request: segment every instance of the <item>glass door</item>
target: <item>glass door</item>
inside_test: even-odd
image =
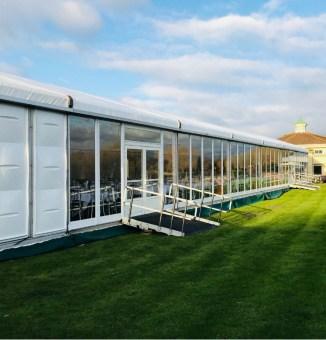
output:
[[[132,187],[139,188],[154,192],[159,192],[159,159],[160,153],[158,149],[151,149],[143,147],[135,148],[137,147],[128,147],[126,155],[127,155],[126,166],[126,180],[127,186]],[[142,193],[134,190],[134,198],[141,197],[150,197],[155,195]]]
[[[134,149],[128,148],[127,151],[127,182],[126,182],[128,187],[143,188],[143,150],[141,149]],[[142,193],[138,191],[134,191],[134,198],[141,197],[142,197]],[[130,190],[129,192],[128,190],[129,196],[130,196]],[[130,199],[130,197],[128,197],[126,198]]]
[[[152,192],[159,192],[159,150],[143,150],[146,154],[146,170],[145,189]],[[147,197],[156,196],[153,194],[147,193]]]

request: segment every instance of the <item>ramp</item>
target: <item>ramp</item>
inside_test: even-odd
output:
[[[201,210],[205,206],[202,199],[201,204],[186,198],[182,198],[178,196],[178,185],[173,184],[170,191],[173,191],[173,195],[162,194],[144,189],[127,186],[126,189],[126,197],[131,197],[130,201],[125,201],[125,205],[129,205],[129,210],[128,217],[123,219],[123,224],[128,225],[143,230],[150,230],[174,236],[184,236],[203,231],[208,230],[220,225],[221,223],[200,217]],[[147,206],[138,204],[134,202],[135,192],[145,194],[145,195],[156,196],[160,198],[161,208],[157,209]],[[140,214],[133,216],[133,209],[134,207],[149,211],[148,213]],[[220,212],[220,209],[211,207],[211,210]],[[165,210],[166,202],[170,202],[168,209]],[[190,209],[194,212],[192,215],[187,213]]]
[[[123,220],[123,223],[143,230],[150,230],[154,231],[168,235],[181,237],[205,231],[207,231],[216,227],[216,223],[203,222],[204,221],[193,219],[189,220],[189,219],[183,221],[182,217],[177,216],[173,216],[163,215],[161,219],[160,213],[152,213],[150,214],[142,215],[131,218],[129,222],[128,219]]]
[[[291,188],[300,189],[315,191],[320,189],[319,186],[309,184],[301,183],[295,183],[290,185]]]
[[[321,188],[315,183],[318,183],[315,176],[310,176],[301,174],[297,174],[295,177],[294,183],[291,184],[290,187],[300,189],[310,190],[315,191],[313,190],[318,190]]]

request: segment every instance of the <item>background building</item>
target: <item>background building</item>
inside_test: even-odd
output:
[[[307,131],[307,123],[302,120],[298,120],[295,125],[295,131],[292,133],[286,134],[280,137],[279,139],[286,142],[298,145],[304,148],[308,151],[308,175],[319,175],[324,176],[324,179],[326,179],[326,136],[317,135]]]

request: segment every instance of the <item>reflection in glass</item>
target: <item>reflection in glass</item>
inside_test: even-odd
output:
[[[251,146],[247,144],[245,144],[244,147],[244,153],[245,157],[244,158],[245,165],[244,182],[245,180],[244,190],[247,191],[251,189]]]
[[[263,188],[267,186],[267,170],[268,172],[267,163],[267,148],[265,147],[261,147],[261,164],[262,168],[261,179],[261,187]]]
[[[281,185],[282,183],[282,177],[281,160],[281,150],[279,149],[276,150],[277,164],[277,185]]]
[[[214,142],[214,193],[222,195],[222,187],[223,183],[222,178],[222,141],[215,139]]]
[[[229,193],[230,191],[230,184],[229,186],[230,180],[230,175],[229,177],[230,169],[230,163],[229,158],[230,160],[230,143],[225,141],[224,140],[222,145],[223,155],[223,193],[224,195]]]
[[[138,149],[128,149],[127,152],[127,185],[131,187],[139,188],[143,188],[142,175],[142,150]],[[134,191],[134,198],[138,197],[142,197],[142,193],[139,191]]]
[[[184,185],[189,187],[190,183],[189,172],[190,174],[189,154],[190,140],[189,135],[185,134],[178,134],[178,182],[180,185]],[[181,189],[180,188],[179,193],[180,197],[185,198],[190,198],[190,195],[189,190]]]
[[[230,156],[231,170],[231,193],[238,192],[238,168],[237,149],[237,143],[231,143],[230,148]]]
[[[276,165],[275,152],[277,150],[273,149],[270,149],[271,165],[271,178],[270,185],[273,186],[277,185],[276,171],[277,169]]]
[[[145,189],[149,191],[155,192],[159,192],[159,151],[157,150],[146,150],[146,185],[145,183],[146,188]],[[151,196],[151,194],[147,194],[147,196]]]
[[[239,142],[238,147],[238,191],[242,192],[243,191],[245,190],[245,150],[244,151],[245,146],[244,144],[240,144]]]
[[[289,181],[289,171],[288,158],[289,154],[288,156],[288,151],[284,150],[283,151],[283,158],[284,174],[284,183],[288,183]]]
[[[257,147],[257,154],[256,152],[257,160],[257,165],[256,169],[257,169],[256,177],[257,189],[260,188],[262,188],[262,153],[262,147]]]
[[[295,152],[293,151],[288,151],[288,180],[292,182],[294,177],[295,171]]]
[[[252,190],[257,188],[257,184],[258,158],[258,147],[252,146],[251,149],[251,188]]]
[[[192,154],[192,187],[199,190],[202,190],[202,178],[201,149],[201,137],[197,136],[192,136],[191,138]],[[201,193],[197,191],[192,191],[192,199],[196,199],[201,198]]]
[[[204,172],[204,190],[210,192],[212,192],[213,187],[212,168],[212,148],[213,140],[210,138],[203,138],[203,152]]]
[[[280,171],[280,151],[281,150],[277,149],[275,151],[275,171],[276,181],[276,185],[280,185],[281,184]]]
[[[168,194],[169,192],[170,186],[174,181],[174,175],[173,175],[175,167],[174,168],[173,153],[174,148],[173,146],[174,138],[174,134],[170,132],[164,132],[164,163],[164,194]]]
[[[120,146],[121,142],[120,131],[120,124],[107,121],[99,121],[100,129],[100,215],[103,216],[121,213],[121,164],[120,160],[121,156],[121,150]]]
[[[95,217],[95,121],[92,119],[71,116],[69,117],[70,139],[70,221],[74,221],[87,219]]]
[[[125,131],[125,136],[126,140],[135,141],[145,142],[154,143],[160,143],[160,131],[158,130],[150,130],[137,127],[126,126]]]
[[[270,148],[266,148],[266,155],[267,171],[267,178],[266,185],[267,187],[271,186],[272,175],[271,168],[271,150]]]

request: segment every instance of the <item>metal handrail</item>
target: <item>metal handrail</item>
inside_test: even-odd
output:
[[[199,208],[200,210],[199,217],[201,216],[202,208],[206,208],[209,209],[209,216],[211,216],[212,212],[213,211],[218,212],[219,216],[218,221],[220,221],[222,212],[226,212],[223,209],[223,204],[225,200],[225,198],[223,195],[217,194],[213,192],[198,189],[176,183],[172,183],[170,186],[170,194],[173,190],[173,188],[181,188],[186,189],[190,191],[195,191],[201,193],[201,200]],[[206,196],[211,196],[212,198],[211,203],[210,205],[204,204],[205,195]],[[214,200],[217,196],[219,199],[217,203],[220,203],[220,209],[213,207],[214,203]],[[230,202],[232,202],[232,199],[230,199]]]
[[[306,181],[311,180],[313,182],[317,180],[320,180],[321,176],[317,175],[312,175],[300,174],[296,174],[296,178],[301,179],[308,180]]]
[[[150,194],[154,196],[156,195],[156,196],[168,198],[172,198],[175,196],[168,194],[163,194],[156,192],[141,188],[136,187],[126,186],[126,189],[129,190],[134,190],[136,191]],[[176,197],[178,201],[185,202],[187,201],[193,203],[191,204],[195,205],[198,203],[192,200],[188,200],[180,197]]]
[[[317,179],[313,176],[298,174],[296,174],[295,177],[295,183],[298,184],[307,185],[312,186],[317,188],[319,187],[314,184],[318,183],[318,177]]]
[[[170,183],[170,187],[175,186],[177,187],[186,189],[198,192],[209,195],[213,195],[222,199],[224,198],[224,196],[219,194],[216,194],[216,193],[204,190],[202,190],[187,186],[176,183],[172,183],[171,185]]]

